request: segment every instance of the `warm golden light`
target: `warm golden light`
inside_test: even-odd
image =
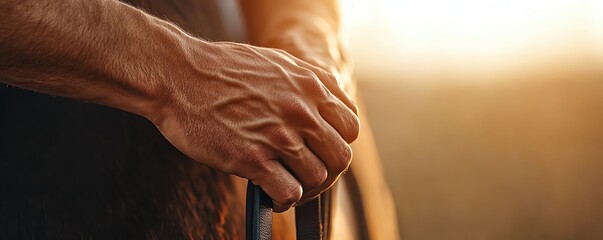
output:
[[[342,0],[344,22],[355,65],[359,93],[363,96],[370,125],[374,131],[378,148],[384,163],[384,172],[396,202],[401,238],[410,240],[537,239],[602,239],[603,193],[601,186],[603,179],[603,31],[603,0]]]
[[[516,64],[524,64],[527,59],[531,60],[535,57],[546,58],[565,57],[569,54],[601,52],[603,44],[603,1],[573,0],[418,0],[380,0],[376,1],[344,0],[342,4],[344,23],[359,67],[359,71],[378,68],[398,69],[410,65],[414,68],[430,71],[432,66],[444,64],[462,69],[475,67],[492,68]]]

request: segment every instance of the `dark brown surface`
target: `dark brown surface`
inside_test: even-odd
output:
[[[97,105],[41,94],[1,85],[0,92],[0,201],[0,239],[139,239],[143,238],[178,239],[241,239],[244,233],[244,207],[240,190],[236,187],[232,177],[194,162],[170,145],[150,122],[135,115]],[[146,11],[174,22],[193,34],[214,40],[226,38],[216,1],[150,1],[131,1],[132,5],[141,7]]]
[[[175,149],[165,140],[151,123],[137,116],[100,106],[56,97],[52,97],[10,87],[2,86],[0,90],[0,188],[0,239],[47,238],[84,239],[197,238],[204,237],[212,239],[237,238],[242,235],[243,208],[232,181],[231,177],[193,162]]]

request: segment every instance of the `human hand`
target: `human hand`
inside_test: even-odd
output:
[[[164,136],[177,148],[193,159],[216,169],[252,180],[254,184],[259,185],[272,198],[275,212],[285,211],[295,203],[313,198],[333,184],[350,163],[352,152],[349,144],[357,137],[359,126],[355,105],[339,87],[331,74],[293,57],[283,51],[233,43],[203,43],[200,48],[192,48],[185,57],[188,61],[178,64],[178,73],[173,74],[165,84],[167,92],[161,100],[161,108],[146,117],[155,123]]]

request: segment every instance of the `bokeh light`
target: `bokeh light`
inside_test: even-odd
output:
[[[603,193],[599,184],[603,181],[603,61],[603,0],[378,0],[374,1],[342,0],[345,35],[353,56],[359,87],[383,162],[385,175],[395,199],[402,239],[428,240],[433,239],[603,239]]]
[[[481,71],[506,69],[510,67],[524,65],[531,61],[546,59],[568,57],[567,55],[588,54],[601,56],[603,41],[603,1],[573,0],[461,0],[454,1],[442,0],[379,0],[375,1],[346,0],[342,2],[344,28],[357,63],[357,71],[361,74],[372,74],[376,71],[395,71],[402,70],[423,71],[433,71],[433,67],[460,70],[468,69],[474,72],[478,67]]]

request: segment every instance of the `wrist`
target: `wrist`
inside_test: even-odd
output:
[[[126,61],[125,66],[120,68],[127,71],[121,75],[126,78],[125,82],[131,83],[135,89],[124,110],[131,112],[144,117],[156,124],[160,124],[173,108],[174,103],[178,101],[179,92],[186,81],[192,80],[191,72],[195,70],[195,61],[201,61],[198,57],[202,55],[203,41],[191,37],[175,26],[162,20],[153,18],[148,21],[148,27],[142,37],[144,41],[133,48],[134,53],[129,53],[134,61]]]
[[[221,69],[226,67],[221,59],[230,52],[222,44],[209,42],[195,38],[181,32],[179,32],[168,41],[174,43],[166,47],[168,54],[161,56],[157,55],[154,77],[152,81],[154,85],[152,95],[148,102],[139,106],[141,111],[139,115],[143,116],[158,126],[162,125],[165,119],[181,114],[185,114],[201,107],[204,101],[198,101],[216,93],[208,90],[211,84],[208,79],[215,78],[217,73]]]

